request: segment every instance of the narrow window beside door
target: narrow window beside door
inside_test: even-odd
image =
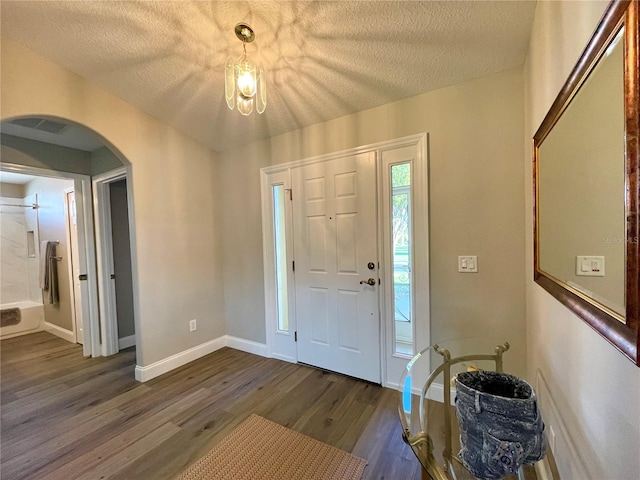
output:
[[[287,282],[287,265],[286,248],[285,225],[285,192],[284,185],[280,184],[278,185],[273,185],[272,189],[274,220],[274,234],[275,256],[276,278],[277,302],[277,329],[280,331],[288,331],[289,327],[288,315]]]
[[[392,297],[394,317],[394,353],[404,355],[413,355],[413,320],[412,316],[413,306],[412,270],[411,197],[411,163],[406,163],[391,165],[391,221],[393,269],[393,293]]]

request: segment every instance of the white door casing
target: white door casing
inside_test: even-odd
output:
[[[286,287],[288,292],[294,292],[293,251],[293,238],[291,199],[290,170],[288,168],[270,174],[261,176],[262,202],[263,242],[263,256],[265,263],[264,269],[265,301],[268,356],[293,363],[297,362],[297,352],[295,338],[296,325],[295,318],[295,297],[292,293],[287,295],[287,305],[283,307],[288,309],[289,324],[286,330],[281,329],[278,324],[278,290],[279,286],[276,279],[276,260],[275,229],[274,187],[281,186],[285,191],[284,213],[285,221],[285,248],[287,258]]]
[[[84,344],[84,333],[82,315],[82,296],[81,292],[82,288],[80,279],[81,271],[79,264],[78,243],[77,220],[74,189],[65,189],[65,203],[70,251],[69,260],[70,265],[73,303],[72,311],[73,321],[75,332],[76,342],[80,344]]]
[[[117,317],[114,268],[114,260],[111,218],[110,193],[109,184],[127,177],[127,167],[122,167],[93,177],[93,203],[94,209],[97,251],[98,291],[100,302],[100,310],[102,342],[102,354],[106,356],[115,354],[119,352]]]
[[[364,152],[292,169],[295,281],[298,361],[377,383],[381,383],[378,290],[376,171],[375,152]],[[374,285],[362,283],[371,278]],[[370,262],[374,269],[367,268]]]
[[[421,136],[409,142],[390,145],[380,150],[378,159],[379,163],[379,205],[381,228],[381,260],[384,267],[381,275],[383,279],[382,284],[390,287],[394,283],[391,219],[391,198],[392,194],[390,166],[405,163],[410,163],[411,173],[410,204],[411,220],[411,241],[412,301],[411,311],[414,312],[412,323],[400,325],[411,330],[414,355],[430,345],[429,246],[428,211],[428,180],[426,156],[427,152],[427,136]],[[393,292],[392,288],[385,288],[382,297],[382,306],[385,344],[383,348],[385,386],[397,388],[403,371],[412,356],[396,353],[394,347],[398,324],[394,321]]]
[[[336,160],[370,153],[377,168],[377,184],[369,188],[377,199],[377,211],[375,219],[371,224],[377,240],[378,249],[374,256],[380,262],[377,276],[383,281],[376,289],[376,307],[382,316],[372,330],[379,339],[378,357],[371,362],[380,365],[380,381],[385,387],[397,388],[401,373],[408,361],[407,357],[393,353],[393,316],[389,286],[394,282],[393,267],[393,257],[390,253],[389,204],[389,165],[410,162],[412,166],[412,201],[413,287],[415,294],[413,306],[415,322],[412,326],[414,335],[414,351],[418,352],[430,344],[429,254],[428,201],[429,197],[428,170],[428,134],[418,134],[384,142],[268,167],[261,168],[263,241],[266,344],[267,356],[292,362],[305,361],[300,355],[295,339],[296,319],[300,311],[296,295],[289,295],[289,330],[285,332],[278,330],[278,316],[273,214],[273,185],[293,185],[293,172],[301,167],[317,165],[321,172],[324,165]],[[287,216],[287,256],[294,261],[292,242],[299,248],[301,239],[298,232],[294,232],[291,210],[294,202],[286,202]],[[288,278],[299,277],[301,270],[300,259],[296,258],[296,272],[288,271]],[[358,276],[357,281],[376,278],[376,274]],[[293,199],[298,202],[301,194],[294,186]],[[291,279],[288,287],[292,293],[294,289]],[[339,364],[338,368],[324,367],[341,371]]]

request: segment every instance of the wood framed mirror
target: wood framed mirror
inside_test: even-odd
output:
[[[639,32],[638,2],[613,0],[609,5],[587,46],[533,138],[534,198],[534,278],[537,283],[586,322],[639,367],[638,347],[640,340],[639,317],[640,254],[639,211],[640,196],[639,173],[639,103],[640,63],[638,50]]]

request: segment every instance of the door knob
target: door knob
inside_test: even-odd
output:
[[[376,282],[374,278],[370,278],[367,280],[363,280],[358,283],[363,284],[367,284],[371,286],[373,286],[377,283]]]

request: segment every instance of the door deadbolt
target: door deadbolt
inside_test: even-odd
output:
[[[374,262],[369,262],[367,265],[367,266],[369,270],[373,270],[375,269],[375,265]]]

